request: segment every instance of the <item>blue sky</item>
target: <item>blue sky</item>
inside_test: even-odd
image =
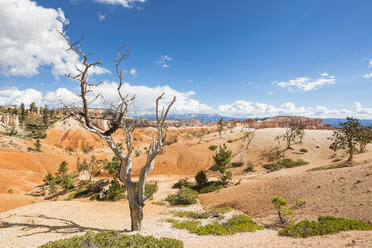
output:
[[[61,18],[66,17],[70,24],[67,34],[72,40],[78,40],[85,33],[83,50],[96,53],[92,58],[101,58],[105,69],[114,72],[112,60],[115,56],[117,48],[127,41],[132,53],[125,65],[126,90],[138,96],[138,110],[151,111],[156,94],[162,91],[180,98],[173,112],[204,113],[214,112],[231,116],[247,117],[281,115],[301,115],[319,117],[343,117],[351,115],[361,118],[372,118],[372,103],[370,95],[372,90],[372,35],[370,31],[372,2],[368,0],[349,1],[339,0],[233,0],[72,0],[1,0],[0,5],[0,51],[3,50],[0,60],[0,106],[12,103],[35,101],[39,104],[58,105],[53,100],[59,97],[73,101],[72,93],[76,91],[77,83],[62,76],[62,72],[70,70],[69,61],[60,45],[62,41],[51,28],[62,27]],[[107,92],[107,98],[114,98],[115,73],[103,73],[90,78],[94,81],[106,81],[104,88]]]

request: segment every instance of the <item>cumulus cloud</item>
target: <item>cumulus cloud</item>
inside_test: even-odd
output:
[[[212,108],[192,98],[195,93],[193,91],[183,92],[178,91],[168,86],[158,86],[154,87],[142,86],[135,86],[128,83],[124,83],[121,89],[123,95],[127,95],[131,96],[135,95],[136,99],[132,110],[133,110],[139,113],[153,113],[154,111],[156,98],[164,92],[166,96],[162,102],[164,104],[169,104],[173,98],[174,95],[178,99],[172,108],[172,112],[179,113],[210,113],[215,112]],[[23,102],[26,104],[33,102],[40,106],[46,104],[51,107],[63,107],[59,104],[62,100],[64,104],[74,104],[79,105],[80,99],[75,93],[65,88],[60,88],[54,91],[50,91],[45,94],[33,89],[19,90],[16,88],[10,88],[8,89],[0,90],[0,105],[8,105],[15,104],[19,105]],[[91,107],[97,107],[104,108],[108,106],[108,101],[113,102],[118,100],[117,90],[118,84],[114,82],[105,82],[100,85],[91,89],[92,91],[88,97],[93,98],[100,93],[103,98],[99,98]]]
[[[154,63],[160,64],[162,68],[167,68],[169,67],[168,63],[173,60],[172,59],[172,58],[167,55],[161,55],[160,57],[159,55],[159,59]]]
[[[368,73],[368,74],[363,75],[363,78],[370,79],[368,78],[372,78],[372,73]]]
[[[77,55],[72,51],[66,52],[67,45],[65,41],[57,31],[61,31],[64,25],[67,21],[61,9],[46,8],[39,6],[35,2],[28,0],[0,0],[0,73],[7,76],[25,76],[29,77],[38,74],[41,66],[50,66],[52,69],[52,73],[56,76],[66,73],[76,72],[75,65],[77,62]],[[90,72],[93,74],[99,74],[109,72],[105,69],[100,67],[96,67]]]
[[[121,90],[123,95],[136,96],[135,104],[131,110],[139,114],[154,113],[156,98],[164,92],[166,97],[162,102],[163,105],[169,104],[174,96],[178,98],[171,111],[173,113],[217,113],[224,116],[239,117],[245,118],[254,117],[265,117],[283,115],[297,115],[310,117],[327,118],[344,118],[347,116],[351,116],[359,118],[372,118],[372,108],[363,107],[359,102],[355,102],[350,108],[332,109],[322,106],[310,106],[312,107],[297,106],[291,102],[287,102],[277,106],[272,105],[265,103],[238,100],[230,104],[226,104],[213,108],[192,98],[196,95],[193,91],[183,92],[174,89],[168,86],[157,86],[155,87],[131,85],[128,83],[124,83]],[[19,90],[18,88],[13,87],[0,89],[0,106],[25,103],[27,105],[33,102],[40,106],[46,104],[50,107],[62,107],[59,102],[62,101],[66,104],[71,104],[80,105],[80,99],[75,92],[64,88],[59,88],[54,91],[49,91],[45,93],[32,89]],[[91,89],[93,91],[87,96],[91,99],[100,93],[103,98],[99,98],[91,107],[106,108],[108,105],[108,101],[114,102],[118,100],[117,89],[118,84],[115,82],[103,82],[105,83]]]
[[[277,82],[273,82],[273,84],[275,84],[284,88],[288,88],[291,91],[298,91],[305,92],[313,90],[317,90],[325,85],[334,84],[336,83],[336,80],[334,76],[329,76],[329,74],[325,72],[320,75],[323,77],[314,80],[308,77],[299,77],[295,79],[290,80],[286,82],[285,81]]]
[[[137,72],[136,69],[132,68],[130,71],[130,74],[133,76],[137,76]]]
[[[34,89],[18,90],[17,88],[13,87],[12,88],[8,88],[6,89],[0,90],[0,106],[14,105],[18,105],[18,106],[23,102],[26,106],[34,102],[38,105],[40,106],[42,104],[43,100],[42,93]]]
[[[105,4],[118,5],[120,5],[126,8],[131,8],[136,6],[136,3],[143,3],[147,1],[145,0],[94,0],[94,1]]]

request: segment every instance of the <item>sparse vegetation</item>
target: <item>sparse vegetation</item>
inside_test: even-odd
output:
[[[281,224],[289,223],[293,223],[294,221],[294,214],[292,210],[287,207],[288,202],[287,199],[284,198],[277,195],[272,198],[272,203],[274,204],[278,214],[279,218]]]
[[[103,231],[96,233],[88,232],[82,236],[76,236],[69,238],[56,241],[52,241],[38,247],[39,248],[68,248],[72,247],[89,248],[95,247],[106,248],[115,248],[138,247],[148,247],[171,248],[183,248],[183,242],[179,240],[175,239],[167,238],[162,238],[158,239],[151,236],[142,236],[138,234],[132,235],[128,235],[120,234],[115,231]]]
[[[181,189],[183,187],[189,187],[189,188],[193,186],[193,183],[190,182],[188,178],[184,178],[186,179],[179,179],[179,181],[172,186],[172,188],[176,188]]]
[[[165,199],[172,205],[191,205],[197,203],[198,192],[189,188],[183,186],[180,192],[180,193],[175,194],[171,194]]]
[[[270,171],[275,171],[279,170],[283,168],[290,168],[298,166],[301,166],[309,164],[310,163],[302,160],[293,161],[292,159],[286,158],[274,163],[266,164],[263,166],[264,168]]]
[[[279,230],[279,235],[284,236],[305,237],[321,235],[331,234],[338,233],[342,231],[357,230],[372,230],[371,224],[362,221],[350,219],[331,217],[333,216],[325,216],[327,217],[320,216],[317,221],[311,221],[305,220],[300,222],[296,224],[289,225],[285,227],[281,230]]]
[[[303,148],[299,150],[301,151],[299,152],[306,153],[308,152],[308,150]]]
[[[215,145],[211,145],[210,147],[209,145],[209,150],[212,150],[213,151],[217,149],[219,147]]]
[[[233,141],[234,140],[231,139],[227,140],[227,143],[233,143]]]
[[[296,138],[300,135],[302,141],[303,135],[304,135],[302,126],[293,126],[289,128],[287,128],[285,133],[276,137],[275,140],[278,140],[278,142],[283,141],[287,142],[286,143],[286,149],[292,149],[291,144],[295,142]]]
[[[233,167],[239,167],[243,166],[244,163],[241,161],[237,161],[239,162],[232,162],[231,165]]]
[[[211,213],[210,212],[200,211],[171,211],[171,213],[173,216],[174,217],[181,217],[185,218],[185,217],[193,219],[208,219],[211,215]]]
[[[245,170],[247,172],[253,172],[254,170],[255,165],[250,161],[249,161]]]
[[[262,230],[265,228],[256,223],[249,217],[245,215],[241,214],[242,215],[234,215],[231,219],[224,223],[220,223],[216,222],[209,224],[205,225],[201,225],[201,221],[189,220],[181,221],[173,219],[167,219],[168,222],[172,223],[172,228],[182,229],[186,229],[191,233],[195,233],[199,235],[214,235],[218,236],[223,235],[232,235],[241,232],[254,232],[258,230]]]

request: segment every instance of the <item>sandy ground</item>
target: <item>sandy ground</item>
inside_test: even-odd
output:
[[[244,150],[242,142],[237,140],[241,134],[237,128],[233,133],[227,132],[221,140],[216,133],[208,134],[199,145],[197,140],[186,136],[193,131],[188,130],[183,133],[172,129],[170,133],[180,141],[167,147],[167,153],[157,160],[156,169],[150,179],[159,182],[159,190],[155,196],[155,201],[164,199],[172,191],[171,186],[180,177],[193,177],[198,170],[210,167],[213,163],[212,156],[215,153],[207,148],[211,145],[225,144],[229,138],[234,141],[227,146],[233,151],[233,161],[254,162],[256,172],[244,172],[245,167],[231,169],[234,175],[233,183],[240,181],[239,185],[220,190],[219,192],[201,195],[198,200],[202,203],[189,208],[194,209],[224,206],[230,206],[253,217],[260,224],[269,225],[275,222],[276,216],[270,200],[273,195],[278,194],[287,198],[290,206],[294,206],[295,198],[300,197],[307,201],[305,206],[294,211],[298,219],[314,219],[321,215],[329,215],[360,219],[366,221],[372,221],[372,151],[356,155],[354,167],[331,170],[314,170],[314,169],[332,165],[332,151],[328,149],[330,142],[327,137],[331,136],[332,131],[307,130],[303,144],[296,144],[293,150],[286,151],[285,157],[310,161],[310,165],[267,173],[262,167],[269,159],[277,144],[274,140],[275,136],[284,133],[284,128],[257,130],[255,138],[248,152]],[[24,195],[27,191],[39,184],[47,171],[55,171],[61,161],[66,160],[73,166],[78,156],[84,156],[79,150],[70,154],[64,149],[70,145],[76,145],[75,149],[90,140],[94,143],[94,137],[76,132],[69,132],[58,126],[58,133],[55,128],[43,145],[46,152],[39,154],[26,152],[25,147],[32,145],[32,141],[13,140],[18,145],[0,146],[0,213],[0,247],[35,247],[48,241],[59,239],[82,233],[88,230],[118,230],[125,233],[130,226],[129,211],[126,199],[115,203],[93,202],[86,199],[69,201],[57,201],[41,202],[41,199]],[[297,238],[279,237],[275,229],[267,229],[253,233],[242,233],[231,236],[198,236],[185,231],[171,228],[171,224],[161,220],[169,217],[164,213],[173,208],[155,205],[148,202],[145,208],[145,217],[141,234],[177,238],[183,240],[186,247],[366,247],[372,247],[372,232],[345,232],[338,234],[303,239]],[[146,132],[137,139],[138,150],[144,146],[150,133]],[[100,156],[112,156],[99,142],[95,150]],[[142,155],[135,160],[139,165],[144,158]],[[302,147],[309,151],[305,154],[298,152]],[[7,193],[9,189],[15,190],[12,194]]]

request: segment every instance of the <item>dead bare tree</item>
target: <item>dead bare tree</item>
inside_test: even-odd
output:
[[[204,128],[200,128],[199,132],[197,134],[197,138],[198,136],[199,140],[198,144],[201,144],[202,139],[205,135],[207,132],[208,131]]]
[[[217,130],[219,134],[220,138],[222,138],[222,132],[224,129],[225,123],[223,119],[223,117],[221,117],[221,118],[217,123]]]
[[[145,196],[145,185],[148,174],[154,169],[156,155],[163,154],[165,150],[163,142],[165,139],[167,129],[165,123],[168,114],[172,106],[176,100],[175,96],[170,104],[159,112],[159,101],[164,98],[164,93],[156,99],[156,133],[153,133],[152,141],[148,149],[147,159],[140,171],[138,186],[138,190],[136,190],[135,184],[132,180],[132,153],[134,149],[132,144],[134,131],[140,122],[139,118],[137,122],[125,122],[125,117],[129,109],[135,98],[122,95],[121,88],[123,84],[123,80],[121,66],[122,62],[129,57],[130,53],[129,49],[125,50],[124,54],[120,53],[125,47],[125,45],[118,49],[118,57],[114,60],[116,68],[116,73],[119,79],[117,91],[119,99],[118,103],[111,103],[110,112],[111,117],[108,130],[102,130],[93,124],[92,118],[89,114],[89,105],[93,103],[100,95],[93,96],[93,99],[88,99],[88,94],[92,92],[92,88],[97,86],[102,83],[88,83],[88,73],[91,68],[96,65],[100,65],[101,61],[91,63],[87,61],[90,54],[84,53],[81,48],[81,42],[83,38],[76,42],[72,43],[66,35],[67,26],[60,34],[65,38],[68,45],[68,50],[72,50],[78,54],[79,66],[75,66],[77,74],[66,74],[65,76],[79,82],[80,86],[80,97],[82,101],[82,107],[77,107],[64,105],[70,115],[74,118],[87,130],[96,134],[107,143],[120,162],[119,177],[120,181],[126,186],[131,218],[131,231],[141,231],[145,201],[150,198],[154,191]],[[125,133],[125,147],[123,150],[121,143],[115,143],[112,136],[121,127]]]
[[[248,130],[243,132],[243,136],[241,138],[243,142],[246,142],[246,148],[245,148],[247,151],[255,135],[255,129],[249,129],[248,127]]]

